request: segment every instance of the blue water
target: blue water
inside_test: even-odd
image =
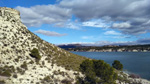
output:
[[[150,80],[150,52],[70,52],[81,56],[83,56],[94,59],[99,59],[103,60],[109,64],[111,65],[112,64],[114,60],[118,60],[122,63],[124,67],[124,71],[127,71],[131,73],[134,73],[141,76],[143,78]]]

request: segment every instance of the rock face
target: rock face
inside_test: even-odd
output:
[[[64,83],[68,82],[73,83],[75,82],[76,75],[81,74],[77,72],[77,68],[79,67],[79,64],[86,58],[74,55],[47,42],[42,40],[38,37],[29,31],[25,25],[21,22],[20,18],[20,14],[17,10],[9,8],[2,7],[1,9],[0,7],[0,84],[5,82],[7,84],[37,84]],[[41,58],[37,63],[36,58],[31,57],[31,50],[34,48],[38,49]],[[71,61],[74,63],[69,63]],[[80,61],[76,60],[80,59]]]

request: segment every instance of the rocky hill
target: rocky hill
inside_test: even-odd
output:
[[[0,8],[0,84],[74,84],[76,81],[76,77],[83,77],[84,79],[84,75],[80,73],[79,69],[80,65],[86,58],[81,56],[75,55],[51,44],[41,39],[37,36],[28,30],[26,26],[21,22],[20,18],[20,14],[17,10],[9,8],[1,7]],[[140,79],[135,78],[137,79],[130,78],[128,74],[124,74],[119,71],[117,72],[119,77],[117,81],[116,80],[117,84],[150,84],[150,82],[146,80]]]
[[[69,81],[73,83],[75,82],[75,78],[79,73],[77,72],[80,64],[85,58],[86,57],[83,57],[72,54],[41,39],[37,36],[29,31],[25,25],[21,22],[20,18],[20,14],[17,10],[9,8],[5,8],[3,7],[1,8],[0,9],[0,79],[1,83],[6,81],[6,84],[38,84],[42,83],[43,84],[48,84],[44,82],[53,83],[64,83],[67,81]],[[31,55],[33,50],[34,49],[35,49],[35,51],[39,53],[40,58],[35,57]]]

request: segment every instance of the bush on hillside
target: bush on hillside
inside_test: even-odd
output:
[[[5,71],[1,74],[0,75],[4,76],[9,77],[11,76],[11,72],[8,70]]]
[[[27,64],[25,61],[21,66],[21,68],[25,69],[26,71],[28,69]]]
[[[42,58],[41,57],[39,53],[38,49],[34,48],[31,50],[30,56],[34,58],[38,61]]]
[[[0,67],[0,75],[3,76],[10,77],[11,75],[11,73],[15,72],[15,70],[14,66],[9,66],[5,65],[4,67]]]
[[[102,60],[85,60],[85,62],[84,60],[80,66],[80,69],[83,74],[85,74],[85,77],[82,81],[81,78],[77,78],[79,79],[78,82],[80,84],[102,84],[100,83],[107,84],[115,84],[115,80],[117,79],[117,75],[114,71],[114,70],[110,65],[106,63]]]
[[[72,81],[68,79],[64,79],[60,82],[63,84],[72,84]]]
[[[121,61],[115,60],[112,65],[112,67],[118,70],[122,70],[123,69],[123,65],[119,62]]]

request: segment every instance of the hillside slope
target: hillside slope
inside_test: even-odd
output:
[[[51,83],[65,83],[66,81],[75,82],[75,76],[79,74],[78,71],[80,63],[86,58],[72,54],[45,41],[41,39],[37,36],[28,30],[26,26],[21,22],[20,18],[20,14],[17,10],[9,8],[5,8],[4,7],[0,8],[0,79],[1,83],[6,82],[6,84],[38,84],[43,83],[41,84],[46,84],[46,82]],[[38,50],[41,57],[41,59],[37,62],[36,58],[35,58],[31,56],[31,52],[34,48]]]

